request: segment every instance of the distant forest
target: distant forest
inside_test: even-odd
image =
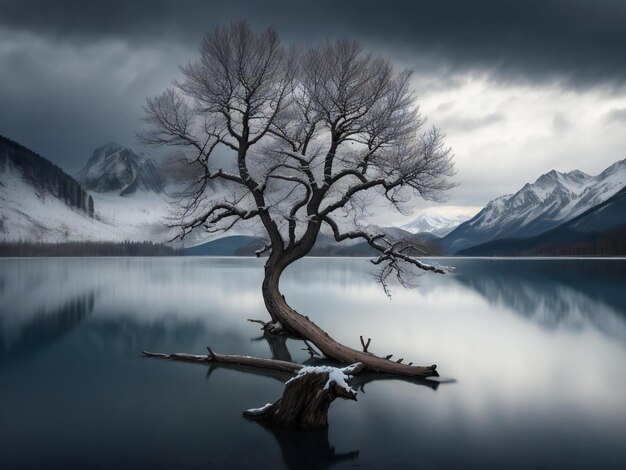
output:
[[[593,234],[580,241],[560,244],[547,243],[535,244],[533,239],[499,240],[493,243],[464,250],[458,254],[472,256],[587,256],[591,257],[614,256],[626,256],[626,230],[622,229],[602,234]]]
[[[562,246],[541,246],[534,250],[533,255],[542,256],[626,256],[626,230],[614,231],[580,242]]]
[[[83,187],[72,177],[48,160],[20,144],[0,135],[0,172],[4,171],[9,161],[22,172],[22,177],[30,182],[35,188],[49,192],[68,205],[81,210],[93,218],[94,212],[94,200]]]
[[[76,242],[54,243],[15,242],[11,243],[0,243],[0,257],[26,257],[49,256],[150,256],[174,256],[181,255],[182,252],[166,245],[149,242],[131,242],[127,241],[122,243],[110,242]]]

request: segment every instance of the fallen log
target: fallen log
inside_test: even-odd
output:
[[[283,426],[313,429],[326,427],[328,423],[328,410],[331,403],[337,398],[356,401],[356,392],[348,385],[348,381],[354,376],[362,372],[365,368],[363,364],[357,363],[341,368],[326,365],[318,366],[311,366],[279,360],[237,355],[227,355],[216,353],[209,346],[207,355],[195,355],[183,353],[174,353],[170,354],[142,351],[143,355],[147,357],[178,361],[210,364],[215,363],[250,367],[267,370],[288,372],[296,375],[287,381],[282,397],[272,404],[267,404],[260,408],[246,410],[242,413],[247,418],[266,421]]]

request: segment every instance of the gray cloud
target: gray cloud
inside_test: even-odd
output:
[[[556,113],[552,121],[552,129],[557,133],[561,133],[568,130],[572,128],[572,123],[569,118],[562,113]]]
[[[614,108],[608,112],[605,117],[606,122],[611,122],[626,123],[626,108]]]
[[[446,129],[447,132],[452,132],[456,131],[461,132],[472,132],[484,127],[489,126],[506,121],[506,116],[499,112],[493,112],[480,117],[472,118],[466,118],[457,116],[445,118],[440,121],[441,126]]]
[[[144,98],[157,93],[178,77],[178,65],[194,57],[203,34],[216,25],[244,18],[257,27],[275,26],[285,41],[305,46],[328,38],[350,37],[416,71],[416,88],[420,97],[437,96],[439,100],[424,108],[455,144],[463,186],[453,193],[454,204],[482,204],[489,198],[517,188],[502,177],[497,187],[479,178],[492,173],[472,169],[477,154],[489,159],[489,169],[502,160],[498,155],[536,155],[539,162],[527,175],[515,170],[513,159],[507,168],[518,176],[516,186],[552,168],[548,153],[558,155],[564,140],[549,140],[551,136],[582,127],[572,117],[577,99],[565,102],[558,95],[591,93],[599,98],[623,94],[626,87],[626,61],[622,60],[626,42],[626,2],[619,0],[572,1],[564,0],[527,0],[518,3],[499,0],[400,0],[392,2],[361,0],[300,2],[295,0],[169,1],[0,0],[0,132],[32,148],[71,172],[78,170],[95,147],[113,139],[142,150],[133,137],[140,125]],[[540,118],[530,114],[527,91],[542,87],[549,92],[544,97],[559,106],[546,105],[546,123],[536,130]],[[623,145],[618,135],[612,139],[585,140],[603,149],[608,162]],[[621,103],[610,103],[606,119],[623,123],[625,114]],[[469,79],[486,83],[477,95],[460,95],[453,90],[463,90]],[[502,90],[509,86],[516,86],[518,101],[501,99]],[[569,159],[588,150],[581,144],[561,151]],[[595,104],[586,103],[584,111],[595,109]],[[590,169],[574,161],[572,168]]]

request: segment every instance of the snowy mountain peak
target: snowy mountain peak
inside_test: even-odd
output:
[[[615,174],[619,174],[626,175],[626,159],[624,159],[616,162],[603,171],[598,177],[599,178],[604,179],[610,176]]]
[[[575,217],[610,198],[626,185],[626,159],[616,162],[597,176],[591,176],[579,170],[564,173],[553,170],[540,176],[533,184],[527,183],[515,194],[498,198],[491,201],[471,220],[461,225],[446,237],[444,244],[447,251],[454,252],[495,239],[511,237],[527,237],[537,235]]]
[[[528,187],[532,189],[552,190],[556,187],[566,188],[564,189],[572,190],[590,181],[593,178],[580,170],[574,170],[567,173],[559,172],[555,170],[551,170],[550,172],[542,175],[532,184],[527,183],[523,189]],[[539,194],[540,192],[535,191]]]
[[[547,183],[552,182],[558,180],[558,177],[563,174],[554,170],[549,171],[549,172],[542,175],[536,180],[535,184],[540,183]]]
[[[589,175],[579,170],[575,170],[568,172],[566,175],[571,179],[574,181],[578,181],[583,182],[591,179],[593,178]]]
[[[461,215],[453,217],[448,217],[438,214],[433,214],[423,213],[408,223],[399,227],[411,233],[431,233],[441,237],[446,235],[461,223],[469,219],[469,217]]]
[[[115,142],[110,142],[100,147],[96,148],[83,169],[76,175],[78,180],[88,189],[97,192],[118,192],[122,197],[140,190],[152,191],[158,193],[162,192],[165,184],[164,178],[151,159],[143,154],[137,154],[131,149]]]

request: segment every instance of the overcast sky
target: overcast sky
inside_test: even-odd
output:
[[[203,34],[216,25],[244,19],[259,27],[275,26],[284,42],[306,45],[338,37],[353,37],[399,65],[415,69],[415,86],[424,115],[447,134],[447,142],[454,149],[459,186],[451,191],[446,207],[436,207],[438,213],[473,212],[493,198],[512,192],[553,168],[564,172],[577,168],[593,175],[626,155],[626,0],[529,0],[513,2],[497,0],[365,1],[160,1],[0,0],[0,132],[45,156],[72,174],[80,168],[96,146],[112,140],[145,151],[135,140],[145,98],[160,92],[179,76],[178,66],[194,58]]]

